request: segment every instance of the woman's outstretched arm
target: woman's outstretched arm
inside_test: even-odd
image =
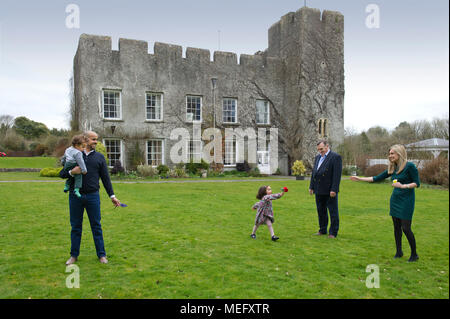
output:
[[[373,177],[364,177],[352,176],[351,175],[350,180],[355,181],[374,182],[373,181]]]

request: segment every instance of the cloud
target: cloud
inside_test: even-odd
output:
[[[18,79],[13,79],[4,76],[0,76],[0,114],[8,114],[15,117],[24,116],[32,120],[46,124],[50,128],[68,128],[68,115],[69,109],[68,84],[49,80],[43,80],[38,77],[29,77]]]

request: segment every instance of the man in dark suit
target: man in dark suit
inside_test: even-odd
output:
[[[319,153],[315,158],[310,184],[309,191],[310,195],[315,194],[319,223],[319,231],[315,235],[323,235],[327,234],[328,220],[328,214],[327,210],[329,211],[331,223],[329,231],[329,237],[334,238],[337,236],[339,228],[338,195],[342,169],[342,160],[340,155],[331,151],[327,141],[322,140],[317,143],[317,149]]]

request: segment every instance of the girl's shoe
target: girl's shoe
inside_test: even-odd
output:
[[[250,237],[254,239],[256,239],[256,234],[251,234]]]
[[[280,238],[278,237],[274,235],[274,237],[273,235],[271,239],[273,240],[271,241],[276,241]]]
[[[419,256],[417,255],[411,255],[408,261],[409,262],[414,262],[418,260],[419,258]]]
[[[80,198],[81,196],[80,192],[79,194],[79,189],[74,189],[74,194],[78,197]]]

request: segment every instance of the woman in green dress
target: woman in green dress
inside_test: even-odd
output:
[[[411,255],[408,261],[410,262],[417,261],[419,258],[416,252],[416,244],[414,235],[411,229],[412,218],[414,210],[415,200],[415,193],[414,188],[419,187],[420,183],[418,171],[416,167],[413,163],[407,161],[407,153],[404,145],[395,145],[390,148],[388,157],[389,161],[388,169],[376,176],[372,177],[364,177],[352,176],[350,179],[354,181],[377,182],[390,177],[393,182],[392,185],[394,188],[390,200],[390,214],[392,218],[394,226],[394,233],[397,251],[394,258],[399,258],[403,256],[402,247],[402,231],[408,240],[411,250]]]

